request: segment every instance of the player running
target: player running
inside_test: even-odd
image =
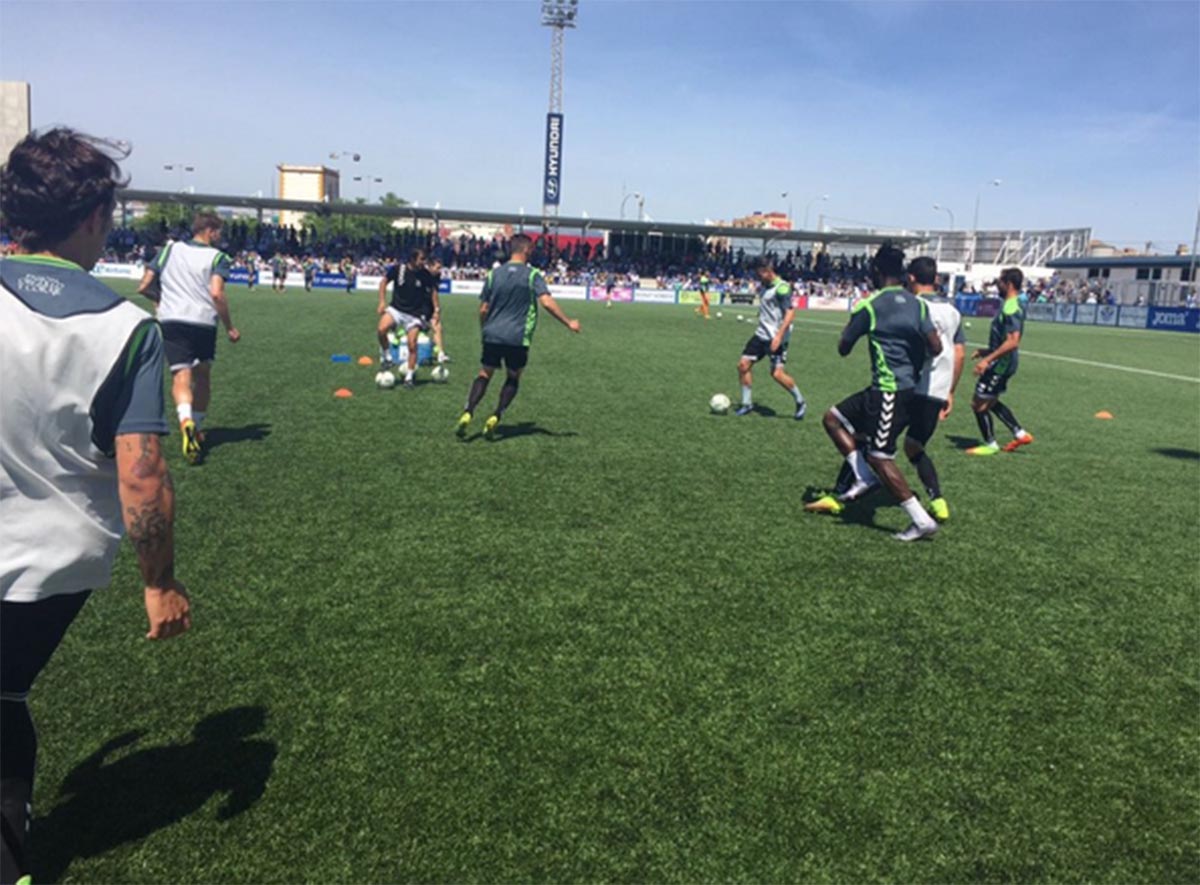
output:
[[[937,264],[932,257],[917,257],[908,266],[909,290],[923,299],[942,344],[941,353],[928,357],[913,397],[910,423],[905,442],[905,453],[918,475],[930,498],[929,510],[936,520],[944,523],[949,517],[949,506],[942,494],[938,473],[925,449],[941,421],[952,412],[954,395],[961,377],[965,361],[965,340],[961,315],[948,298],[936,294]]]
[[[738,365],[743,404],[734,412],[738,416],[745,416],[754,411],[752,395],[752,369],[756,362],[766,357],[770,358],[772,378],[793,396],[795,403],[795,420],[802,420],[806,413],[806,402],[795,381],[784,369],[792,325],[795,315],[791,285],[778,276],[771,259],[763,258],[756,270],[763,285],[760,295],[759,326],[746,344]]]
[[[872,369],[872,385],[829,409],[824,416],[824,428],[856,477],[851,489],[839,499],[829,495],[804,507],[809,512],[841,513],[846,503],[860,497],[874,486],[872,472],[882,480],[912,520],[910,527],[893,537],[904,542],[934,536],[939,526],[922,507],[895,464],[896,442],[909,423],[911,402],[920,367],[924,365],[927,354],[940,355],[943,344],[930,318],[926,302],[903,289],[904,252],[889,242],[882,245],[871,261],[872,282],[879,290],[856,306],[837,346],[840,356],[849,356],[858,340],[867,335]],[[867,439],[868,451],[865,458],[854,437],[861,432]]]
[[[211,401],[211,367],[215,358],[218,317],[225,328],[229,342],[238,343],[241,333],[232,323],[225,287],[231,265],[229,257],[214,245],[220,240],[222,221],[214,212],[200,212],[193,218],[193,239],[167,245],[147,268],[138,292],[157,302],[157,316],[162,328],[165,355],[172,375],[172,391],[182,435],[182,449],[187,462],[197,464],[202,455],[203,423]]]
[[[432,258],[427,265],[429,287],[429,297],[433,307],[430,323],[437,363],[441,364],[450,362],[451,358],[444,350],[443,328],[440,305],[440,290],[442,263],[438,258]]]
[[[701,300],[701,305],[696,312],[705,319],[710,319],[710,298],[709,293],[710,283],[710,279],[706,273],[701,273],[698,280],[698,287]]]
[[[425,251],[415,248],[410,254],[408,263],[390,265],[379,285],[379,300],[377,312],[380,318],[377,329],[381,353],[381,368],[391,368],[388,334],[394,328],[399,328],[406,336],[408,351],[404,382],[405,389],[413,389],[418,360],[419,334],[427,328],[433,312],[434,302],[429,293],[428,273],[425,268]],[[386,299],[386,291],[389,284],[394,287],[390,305]]]
[[[998,398],[1006,391],[1009,381],[1017,372],[1019,357],[1019,347],[1023,332],[1025,316],[1019,297],[1023,281],[1023,272],[1013,266],[1002,271],[999,282],[999,288],[1005,299],[1000,310],[993,319],[990,329],[988,348],[975,351],[972,358],[977,360],[974,371],[979,378],[971,405],[985,443],[967,450],[970,456],[991,456],[1001,451],[1012,452],[1035,441],[1033,435],[1024,430],[1014,414]],[[1001,449],[995,438],[994,424],[992,414],[999,418],[1014,435],[1014,439]]]
[[[346,255],[340,263],[339,268],[346,282],[346,294],[352,294],[357,284],[357,268],[351,256]]]
[[[288,273],[288,266],[287,261],[282,254],[277,252],[271,262],[273,280],[272,287],[273,291],[283,293]]]
[[[522,374],[528,362],[529,351],[537,325],[539,305],[575,334],[582,330],[579,321],[567,317],[550,294],[543,273],[527,264],[532,240],[522,233],[511,238],[511,260],[487,274],[481,296],[480,316],[483,346],[480,370],[470,389],[464,411],[457,424],[456,433],[460,438],[465,436],[474,414],[487,389],[492,376],[503,364],[507,373],[496,411],[484,424],[485,437],[492,440],[504,413],[517,395]]]
[[[255,287],[258,281],[258,263],[256,257],[252,254],[248,254],[245,259],[245,263],[247,271],[247,287],[251,292]]]

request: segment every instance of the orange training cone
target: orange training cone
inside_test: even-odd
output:
[[[357,361],[360,366],[370,366],[375,362],[372,358],[368,356],[361,356]]]
[[[340,388],[334,391],[334,396],[337,398],[349,398],[353,396],[353,394],[349,389],[345,388]]]
[[[1094,417],[1097,419],[1106,420],[1112,420],[1114,417],[1112,413],[1107,411],[1102,410],[1096,413]]]

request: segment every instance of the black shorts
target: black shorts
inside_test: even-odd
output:
[[[519,371],[524,369],[528,363],[529,347],[489,343],[485,342],[482,350],[481,364],[484,368],[499,369],[503,365],[508,371]]]
[[[769,356],[772,369],[777,368],[787,363],[788,349],[788,341],[784,342],[778,351],[772,351],[770,347],[771,342],[755,335],[748,341],[743,350],[742,357],[754,363]]]
[[[836,404],[834,411],[842,424],[852,435],[863,435],[867,438],[868,454],[873,457],[889,460],[895,459],[897,442],[909,423],[910,406],[913,396],[913,390],[886,392],[871,387],[857,393]]]
[[[165,321],[161,325],[166,360],[172,372],[193,367],[200,363],[213,361],[215,357],[217,330],[215,326],[205,326],[182,322]]]
[[[1007,390],[1008,381],[1013,375],[1000,375],[989,369],[978,380],[975,391],[976,399],[996,399]]]
[[[940,413],[945,406],[946,401],[921,395],[914,395],[909,407],[910,420],[907,434],[907,438],[925,446],[934,435],[940,421]]]

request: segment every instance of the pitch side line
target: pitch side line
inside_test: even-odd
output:
[[[1082,365],[1140,374],[1172,380],[1176,380],[1200,384],[1200,378],[1192,377],[1088,360],[1025,350],[1023,347],[1020,351],[1022,357],[1026,355]],[[800,318],[798,322],[843,328],[844,324],[834,322],[804,318]],[[975,342],[967,342],[974,347],[980,347],[985,345]]]

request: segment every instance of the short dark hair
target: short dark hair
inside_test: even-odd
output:
[[[222,219],[214,212],[205,210],[196,213],[193,218],[192,229],[193,236],[194,235],[211,230],[219,230],[223,225]]]
[[[762,255],[751,260],[751,270],[756,272],[762,270],[775,270],[775,260],[773,256],[767,255]]]
[[[1018,290],[1021,289],[1024,279],[1023,272],[1018,267],[1011,267],[1002,270],[999,280],[1001,287],[1010,286]]]
[[[115,191],[129,182],[121,176],[118,160],[129,155],[126,149],[63,126],[27,136],[13,148],[0,172],[0,214],[15,240],[27,251],[40,250],[67,239],[97,207],[115,205]]]
[[[510,245],[510,251],[513,255],[518,253],[523,254],[527,253],[533,244],[532,238],[527,235],[522,233],[518,233],[511,238]]]
[[[890,241],[885,241],[880,246],[871,260],[871,269],[881,282],[888,279],[899,280],[903,278],[905,254],[903,250]]]
[[[407,259],[409,263],[425,258],[426,254],[425,250],[421,248],[415,248],[410,251]]]
[[[935,285],[937,280],[937,264],[934,258],[927,256],[921,256],[912,260],[908,266],[908,274],[912,276],[918,285]]]

